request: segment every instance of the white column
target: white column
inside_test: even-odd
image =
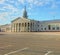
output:
[[[20,24],[20,33],[21,31],[21,22]]]
[[[15,25],[15,32],[17,32],[17,22]]]
[[[14,33],[15,31],[15,23],[14,25]]]
[[[12,23],[11,25],[11,33],[12,31]]]
[[[15,24],[15,33],[16,31],[16,22]]]
[[[19,32],[19,23],[17,23],[17,32]]]
[[[17,26],[18,28],[18,33],[19,31],[19,22]]]
[[[18,22],[16,25],[16,32],[18,32]]]
[[[14,24],[12,24],[12,32],[14,32]]]
[[[19,31],[20,33],[20,29],[21,23],[19,23]]]

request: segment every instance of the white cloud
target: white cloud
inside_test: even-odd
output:
[[[32,5],[39,6],[46,6],[50,7],[47,5],[51,5],[50,8],[56,8],[57,6],[57,1],[55,0],[16,0],[18,1],[11,0],[7,0],[11,3],[15,3],[17,7],[18,6],[21,5],[19,4],[26,5],[25,3],[27,3],[29,5],[29,9],[30,9],[35,6]]]
[[[13,12],[17,12],[19,10],[17,8],[10,4],[5,4],[5,6],[1,8],[4,9],[9,10],[10,13],[10,11]]]
[[[14,3],[16,1],[12,0],[6,0],[10,2],[10,3]]]
[[[44,1],[35,1],[34,4],[38,6],[43,6],[44,5]]]
[[[0,0],[0,4],[3,4],[5,1],[6,0]]]
[[[33,5],[40,6],[46,6],[51,5],[50,8],[57,8],[58,5],[57,4],[58,1],[54,0],[26,0],[27,2],[28,3],[29,3],[32,8]]]
[[[2,13],[0,13],[0,20],[6,21],[7,20],[6,16],[8,16],[8,13],[6,12]]]
[[[34,3],[34,0],[25,0],[29,3]],[[36,1],[37,0],[35,0],[35,1]]]
[[[9,18],[12,18],[13,15],[19,12],[19,11],[16,7],[13,6],[13,5],[10,5],[10,4],[5,4],[5,6],[3,6],[2,8],[0,8],[0,11],[3,11],[0,13],[0,20],[8,20]],[[8,11],[7,11],[8,10]],[[8,18],[8,19],[7,18]]]
[[[24,4],[25,0],[17,0],[19,3]]]
[[[10,11],[6,12],[0,14],[0,19],[4,20],[8,20],[7,19],[6,17],[12,15],[13,17],[13,14],[17,14],[22,13],[23,9],[20,11],[20,9],[16,8],[19,6],[17,5],[24,4],[24,6],[26,2],[29,6],[28,10],[29,9],[33,9],[31,8],[35,6],[33,5],[38,6],[46,6],[44,5],[48,6],[49,4],[52,5],[48,8],[57,8],[58,6],[59,3],[60,5],[60,2],[53,0],[15,0],[17,1],[13,0],[0,0],[0,4],[1,4],[5,5],[1,8],[0,7],[0,12],[1,10],[4,11],[8,10]],[[4,3],[7,1],[11,3],[17,4],[15,8],[13,4]],[[55,12],[51,13],[54,14],[54,13]]]

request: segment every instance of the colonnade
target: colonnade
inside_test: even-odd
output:
[[[28,32],[33,30],[34,28],[34,23],[28,23],[30,22],[26,23],[12,23],[11,28],[11,32]]]

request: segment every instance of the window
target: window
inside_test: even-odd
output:
[[[43,26],[42,24],[41,27]]]
[[[38,26],[39,28],[39,25]]]
[[[44,28],[45,30],[47,29],[45,28]]]
[[[38,22],[39,24],[39,21]]]
[[[57,30],[59,30],[59,27],[57,27]]]
[[[51,28],[54,30],[55,30],[55,27]]]
[[[39,29],[38,30],[39,32]]]
[[[48,27],[49,31],[51,28],[51,26],[49,24]]]
[[[43,28],[40,29],[43,30]]]

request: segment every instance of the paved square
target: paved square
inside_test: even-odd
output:
[[[58,32],[24,32],[26,33],[22,32],[20,33],[0,33],[0,55],[60,55],[60,33]]]

